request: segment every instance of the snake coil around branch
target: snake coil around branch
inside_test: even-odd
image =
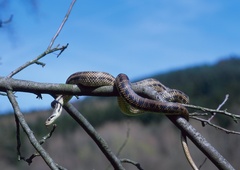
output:
[[[69,76],[70,77],[66,80],[66,84],[74,84],[88,88],[106,86],[112,86],[117,89],[119,94],[118,99],[119,106],[122,112],[128,115],[138,115],[144,112],[150,112],[161,113],[167,115],[181,116],[188,120],[189,116],[188,110],[182,105],[182,103],[186,104],[189,103],[189,99],[187,95],[180,91],[175,89],[171,89],[165,86],[156,79],[146,79],[138,82],[132,83],[129,80],[128,76],[124,74],[120,74],[115,78],[107,72],[86,71],[84,72],[77,72]],[[45,124],[48,126],[55,122],[55,121],[61,114],[62,110],[62,106],[73,97],[69,95],[60,95],[52,102],[52,106],[54,109],[53,114],[47,119]],[[159,100],[155,100],[144,97],[139,95],[131,88],[132,84],[151,88],[159,94],[157,95],[161,98]],[[182,132],[181,139],[182,145],[186,156],[190,164],[194,170],[198,169],[193,160],[190,154],[186,140],[186,135]]]

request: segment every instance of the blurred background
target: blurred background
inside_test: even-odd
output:
[[[127,74],[133,81],[148,77],[155,77],[170,87],[180,89],[190,96],[192,104],[201,105],[216,108],[223,100],[226,94],[230,94],[230,99],[225,107],[235,113],[239,113],[240,94],[238,88],[240,77],[240,40],[239,1],[175,0],[170,2],[165,0],[138,1],[134,0],[111,1],[79,0],[75,4],[68,20],[53,47],[69,43],[68,48],[57,59],[57,53],[51,54],[40,60],[47,65],[43,68],[38,65],[33,65],[18,74],[14,78],[40,82],[57,83],[64,83],[69,75],[77,71],[85,71],[89,70],[109,72],[116,77],[120,72]],[[144,165],[145,169],[156,169],[161,158],[162,169],[174,169],[178,167],[190,168],[185,159],[180,144],[178,131],[168,122],[164,121],[157,115],[145,115],[139,118],[129,118],[120,113],[115,100],[92,98],[87,98],[80,103],[74,99],[73,102],[83,113],[87,113],[88,118],[109,141],[113,148],[119,148],[123,142],[129,128],[131,139],[125,150],[131,152],[123,152],[124,156],[134,158]],[[18,1],[10,0],[0,0],[0,76],[6,76],[18,67],[41,54],[47,48],[63,19],[72,1],[22,0]],[[72,163],[77,164],[80,160],[83,169],[105,169],[108,164],[101,154],[95,156],[97,148],[84,137],[84,133],[72,124],[72,120],[65,117],[60,122],[59,132],[53,140],[58,142],[51,141],[46,146],[59,162],[63,162],[71,169],[76,169],[75,165],[71,167]],[[16,93],[17,99],[22,110],[27,113],[27,118],[39,137],[47,131],[43,125],[45,120],[52,111],[48,110],[53,97],[43,94],[43,100],[36,99],[34,94]],[[0,163],[6,169],[41,169],[43,164],[40,158],[29,167],[24,163],[18,163],[19,168],[10,164],[16,164],[15,144],[2,141],[0,154],[3,158]],[[0,114],[5,115],[0,118],[2,135],[9,130],[8,139],[15,138],[14,129],[9,129],[8,122],[14,123],[13,116],[7,116],[12,113],[12,108],[6,96],[0,96]],[[236,167],[240,165],[235,159],[240,156],[236,151],[239,140],[236,136],[232,136],[228,141],[224,140],[215,141],[217,146],[232,162]],[[212,128],[203,130],[197,122],[193,122],[210,140],[222,138],[227,135]],[[227,128],[240,129],[230,120],[219,118],[216,122]],[[204,155],[199,156],[200,152],[193,152],[199,160],[200,165],[204,159]],[[70,146],[66,146],[65,139],[77,144]],[[202,169],[214,169],[210,162]],[[96,110],[90,110],[89,105],[101,112],[96,118]],[[80,144],[76,150],[76,145],[82,141],[83,149]],[[161,137],[167,131],[168,138]],[[74,155],[71,160],[63,158]],[[141,155],[148,155],[142,159],[137,157]],[[29,154],[34,151],[25,148]],[[176,146],[177,151],[172,149],[172,145]],[[57,152],[59,148],[63,149],[61,153]],[[95,160],[89,159],[90,155]],[[134,169],[131,165],[128,169]]]

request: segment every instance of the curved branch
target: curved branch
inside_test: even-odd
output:
[[[122,164],[123,163],[127,163],[131,164],[135,166],[140,170],[144,170],[143,169],[139,163],[125,158],[121,159]]]

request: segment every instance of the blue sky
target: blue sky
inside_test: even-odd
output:
[[[175,0],[171,1],[163,0],[108,0],[104,1],[88,0],[78,0],[75,5],[71,14],[63,30],[57,40],[55,45],[59,44],[62,45],[69,43],[68,49],[57,59],[55,54],[49,55],[40,61],[47,63],[44,68],[37,65],[31,66],[13,78],[23,79],[41,82],[60,83],[64,83],[67,77],[76,71],[93,70],[109,72],[115,76],[120,73],[126,73],[132,80],[145,76],[188,67],[207,63],[211,64],[227,56],[240,54],[240,9],[240,1],[234,0],[230,1],[208,0]],[[29,0],[12,1],[0,0],[0,19],[5,20],[12,14],[14,15],[13,21],[9,24],[3,26],[0,30],[0,55],[1,59],[0,72],[0,76],[5,76],[22,64],[34,58],[43,52],[47,47],[52,37],[58,28],[72,0],[65,1]],[[52,98],[45,94],[43,100],[37,100],[33,94],[26,94],[16,93],[18,101],[23,111],[33,110],[45,108],[49,108]],[[0,96],[0,114],[11,110],[11,106],[6,97]]]

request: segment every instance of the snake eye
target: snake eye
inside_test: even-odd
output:
[[[51,102],[51,107],[54,108],[55,108],[57,103],[59,103],[55,100]]]

